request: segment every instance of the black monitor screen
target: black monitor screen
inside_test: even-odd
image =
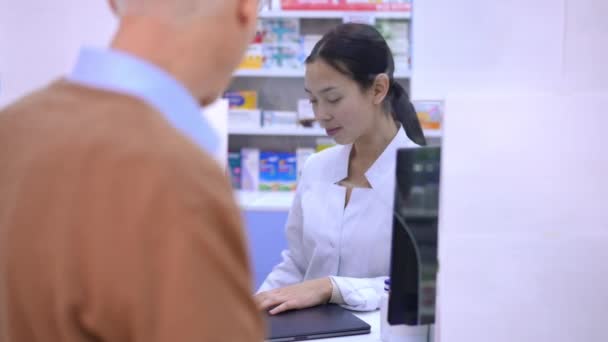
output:
[[[440,161],[441,152],[439,147],[422,147],[424,148],[399,149],[397,157],[396,186],[394,206],[390,279],[391,277],[388,317],[389,324],[423,325],[435,323],[435,288],[438,265],[437,254],[439,199]]]

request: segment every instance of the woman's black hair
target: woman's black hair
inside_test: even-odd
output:
[[[322,38],[314,47],[306,62],[308,64],[320,59],[327,63],[338,71],[350,77],[360,85],[362,89],[369,89],[373,84],[377,75],[384,73],[388,75],[390,82],[390,88],[388,92],[386,104],[387,110],[393,114],[395,120],[401,123],[408,137],[414,142],[422,146],[427,144],[415,110],[406,91],[394,78],[394,61],[392,53],[387,43],[380,33],[372,26],[363,24],[351,23],[339,25],[326,34]]]

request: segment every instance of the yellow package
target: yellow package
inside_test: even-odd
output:
[[[239,66],[239,69],[262,69],[264,60],[262,48],[261,44],[251,44],[248,49],[244,58]]]
[[[421,125],[424,130],[440,130],[443,117],[443,105],[442,101],[414,101],[413,103],[417,113]]]
[[[257,93],[256,91],[230,91],[225,93],[223,97],[229,101],[229,105],[230,109],[239,109],[252,110],[257,109],[258,104]]]

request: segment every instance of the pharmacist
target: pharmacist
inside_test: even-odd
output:
[[[287,310],[305,308],[328,302],[340,304],[350,309],[364,311],[377,309],[389,268],[396,153],[398,148],[425,145],[425,139],[415,112],[404,89],[393,79],[394,61],[387,43],[374,27],[361,24],[341,24],[325,35],[316,45],[306,62],[305,88],[313,105],[316,119],[336,141],[338,145],[310,157],[304,168],[286,226],[288,249],[282,252],[282,260],[267,277],[255,297],[259,308],[274,314]]]

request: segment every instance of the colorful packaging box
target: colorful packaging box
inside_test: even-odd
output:
[[[259,191],[295,191],[297,183],[297,159],[295,153],[285,152],[273,152],[263,151],[260,155],[260,174]]]
[[[297,159],[295,153],[288,153],[284,152],[278,154],[279,156],[277,171],[277,175],[279,186],[279,191],[294,191],[296,190],[298,174],[297,171]]]
[[[228,100],[230,109],[240,109],[253,110],[257,109],[258,105],[258,94],[256,91],[248,90],[242,91],[228,91],[224,93],[223,98]]]
[[[298,69],[302,67],[302,48],[300,43],[287,43],[285,44],[274,44],[264,45],[263,51],[264,59],[263,68],[272,69]]]
[[[242,173],[241,170],[241,152],[228,152],[228,166],[229,174],[231,182],[233,189],[241,189]]]
[[[262,35],[262,43],[267,44],[276,44],[297,43],[301,41],[300,32],[300,20],[297,18],[268,18],[260,21],[260,28]]]
[[[411,51],[410,46],[410,29],[408,21],[399,19],[378,19],[375,25],[378,30],[386,40],[390,48],[394,58],[395,66],[395,70],[409,70],[411,65],[410,60]]]
[[[262,69],[264,64],[264,60],[263,45],[260,43],[254,43],[249,45],[245,55],[239,66],[239,69]]]
[[[261,25],[263,48],[264,63],[263,67],[270,69],[293,69],[302,67],[302,38],[300,34],[300,21],[296,18],[272,18],[260,20]]]
[[[289,127],[297,127],[298,123],[298,116],[297,112],[289,111],[264,111],[262,115],[262,125],[265,127],[281,126],[282,127],[288,126]]]
[[[228,127],[233,128],[257,128],[261,127],[261,110],[252,110],[236,109],[234,110],[230,110],[228,114]]]
[[[413,101],[413,104],[416,110],[421,125],[424,130],[440,130],[443,117],[443,102],[438,100],[431,100],[427,101]]]
[[[257,191],[259,187],[259,183],[260,161],[260,150],[253,148],[242,148],[241,151],[241,189],[249,191]]]
[[[274,152],[263,151],[260,153],[259,166],[259,187],[258,187],[260,191],[279,191],[280,187],[278,173],[279,161],[280,157],[278,153]]]

